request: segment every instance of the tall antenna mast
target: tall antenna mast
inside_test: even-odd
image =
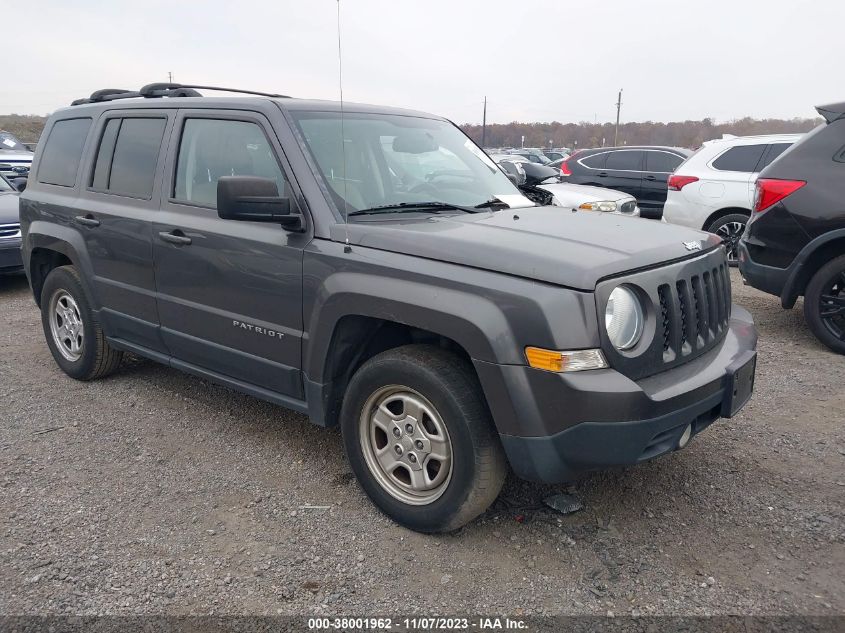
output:
[[[339,74],[339,84],[341,124],[341,144],[343,169],[342,173],[344,192],[343,213],[345,233],[345,241],[344,252],[347,253],[351,252],[351,247],[349,243],[348,216],[348,207],[346,158],[345,141],[344,112],[342,69],[341,25],[340,0],[337,0],[337,28],[338,50]]]

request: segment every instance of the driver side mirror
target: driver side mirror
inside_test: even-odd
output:
[[[303,227],[301,215],[291,213],[291,207],[289,198],[279,196],[277,184],[271,179],[249,176],[225,176],[219,178],[217,186],[217,211],[220,218],[228,220],[275,223],[291,230],[299,230]]]
[[[12,185],[18,192],[22,192],[26,189],[28,181],[27,177],[16,178],[11,180]]]

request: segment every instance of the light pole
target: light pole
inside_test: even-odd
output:
[[[487,100],[485,95],[484,99],[483,112],[482,135],[482,148],[486,148],[486,118]]]
[[[617,114],[615,130],[614,139],[614,146],[618,146],[618,135],[620,119],[620,115],[622,102],[622,94],[623,90],[620,88],[618,95],[618,100],[616,104],[617,110]]]

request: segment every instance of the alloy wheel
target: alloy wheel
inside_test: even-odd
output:
[[[819,315],[824,325],[833,336],[840,340],[845,342],[845,271],[839,271],[825,283],[819,299]]]
[[[84,326],[77,303],[73,297],[65,290],[59,289],[52,295],[49,306],[49,321],[51,333],[56,346],[64,358],[72,362],[79,360],[83,353],[84,339]]]
[[[445,492],[451,478],[453,455],[452,444],[444,421],[433,405],[422,395],[409,387],[393,385],[379,389],[369,397],[362,410],[359,421],[360,444],[368,468],[383,489],[400,502],[415,505],[427,505],[439,498]]]
[[[727,251],[727,258],[729,262],[734,263],[738,261],[737,247],[745,229],[745,224],[741,222],[734,221],[727,222],[722,225],[716,230],[716,234],[722,239]]]

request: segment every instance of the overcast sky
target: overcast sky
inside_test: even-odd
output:
[[[711,117],[722,120],[745,116],[786,118],[814,116],[813,105],[845,99],[842,71],[845,0],[810,0],[800,3],[777,0],[636,0],[341,0],[345,100],[409,107],[444,115],[459,123],[481,121],[483,96],[488,96],[488,122],[613,120],[617,90],[624,87],[622,121],[668,121]],[[144,0],[140,2],[121,0],[30,0],[16,3],[4,20],[5,75],[0,85],[0,113],[46,113],[100,88],[136,88],[153,81],[166,81],[170,70],[175,81],[241,87],[307,97],[333,99],[338,97],[336,0]]]

